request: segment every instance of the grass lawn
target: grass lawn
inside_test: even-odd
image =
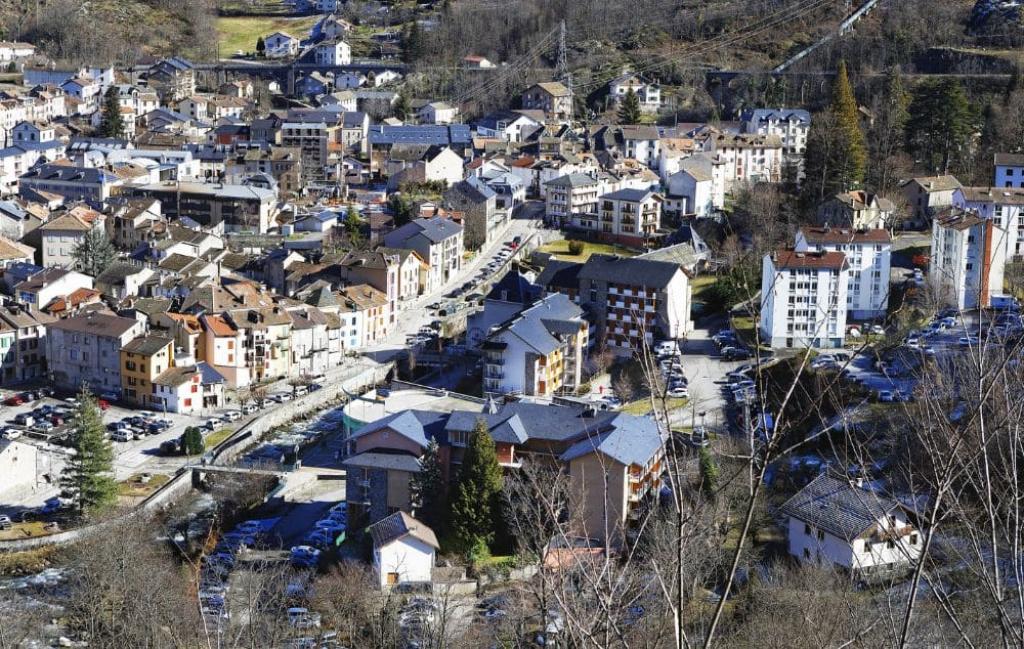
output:
[[[736,316],[731,319],[732,327],[735,331],[739,340],[749,347],[754,347],[756,340],[755,330],[756,322],[753,317],[745,316]]]
[[[652,411],[649,398],[642,398],[624,405],[620,411],[630,414],[640,416],[646,415]],[[669,411],[673,411],[686,406],[689,400],[685,398],[667,398],[666,405]],[[659,402],[659,410],[661,405]]]
[[[53,533],[45,530],[44,527],[46,523],[39,521],[31,521],[33,522],[15,523],[11,529],[0,531],[0,540],[16,540],[44,536]]]
[[[231,57],[238,50],[249,53],[255,52],[257,38],[261,36],[265,37],[276,31],[284,31],[298,38],[303,38],[320,17],[318,16],[288,17],[252,16],[241,17],[217,17],[216,24],[221,57]]]
[[[204,438],[204,441],[207,449],[212,449],[224,441],[233,434],[234,429],[230,428],[223,428],[212,433]]]
[[[593,254],[617,254],[626,257],[636,256],[636,252],[618,245],[590,242],[583,242],[583,252],[577,256],[569,253],[569,241],[563,240],[550,242],[540,247],[538,251],[553,254],[557,259],[579,262],[584,262]]]
[[[713,285],[715,284],[718,278],[714,275],[699,275],[691,280],[690,283],[693,299],[699,299],[704,292]]]
[[[148,482],[145,483],[141,482],[141,475],[137,474],[130,477],[126,480],[118,483],[118,495],[126,497],[144,497],[148,496],[161,486],[165,484],[169,481],[170,477],[164,474],[152,474]]]

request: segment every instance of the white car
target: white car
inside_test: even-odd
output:
[[[242,412],[237,410],[230,410],[223,413],[222,418],[225,421],[230,422],[238,420],[242,417]]]
[[[7,428],[3,433],[2,438],[9,440],[14,440],[22,436],[22,431],[12,428]]]
[[[685,398],[689,396],[687,387],[683,386],[675,386],[667,390],[667,396],[671,398]]]
[[[346,531],[346,527],[345,523],[331,519],[318,520],[315,525],[316,529],[320,529],[325,530],[333,534],[339,534]]]

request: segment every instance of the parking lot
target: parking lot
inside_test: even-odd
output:
[[[16,508],[37,507],[58,494],[57,481],[70,451],[67,447],[74,408],[73,404],[60,398],[45,396],[39,399],[18,404],[10,398],[25,392],[4,391],[0,408],[0,428],[5,436],[37,447],[46,459],[39,463],[41,473],[35,490],[20,496],[13,502],[2,502],[0,506]],[[141,473],[170,475],[189,460],[186,456],[160,452],[161,445],[167,442],[177,441],[188,426],[201,426],[216,413],[206,416],[194,416],[144,411],[103,402],[102,419],[110,435],[116,423],[129,418],[148,417],[147,422],[165,422],[152,428],[140,419],[134,420],[139,424],[130,426],[137,434],[132,434],[130,441],[113,441],[115,478],[120,481]],[[222,421],[214,430],[234,425]],[[209,428],[203,432],[207,436],[212,432]],[[113,435],[118,439],[127,439],[119,435]]]

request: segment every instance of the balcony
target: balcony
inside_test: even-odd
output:
[[[486,364],[491,365],[498,365],[500,366],[505,364],[505,359],[501,357],[488,357],[486,360]]]
[[[497,379],[504,379],[504,372],[501,370],[487,368],[484,373],[484,378]]]

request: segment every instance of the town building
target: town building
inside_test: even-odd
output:
[[[585,215],[596,215],[598,211],[598,199],[600,191],[600,184],[597,179],[589,175],[580,173],[572,173],[558,177],[543,184],[547,191],[545,200],[546,212],[546,220],[559,226],[563,226],[580,219]]]
[[[895,207],[891,200],[862,190],[854,190],[839,194],[822,204],[818,211],[818,220],[820,224],[828,226],[852,228],[857,230],[862,229],[875,229],[892,227],[895,211]]]
[[[581,383],[582,367],[587,355],[589,323],[584,319],[582,310],[564,295],[555,293],[542,299],[488,333],[481,346],[484,356],[484,392],[498,395],[517,394],[532,396],[548,396],[565,393],[574,393]]]
[[[543,112],[546,117],[557,120],[566,120],[570,118],[573,110],[572,101],[572,94],[568,88],[561,83],[553,81],[534,84],[522,94],[522,108],[528,110],[538,110]]]
[[[273,190],[247,185],[233,185],[217,183],[177,182],[163,182],[154,184],[126,187],[123,193],[127,198],[155,199],[161,202],[163,215],[170,221],[187,218],[216,233],[231,232],[245,232],[266,233],[278,211],[277,192]]]
[[[794,250],[804,252],[813,251],[841,252],[845,254],[848,268],[847,320],[860,321],[884,318],[887,312],[891,263],[891,236],[886,229],[856,229],[831,227],[815,228],[811,227],[798,230]]]
[[[741,183],[780,182],[782,178],[783,156],[783,146],[781,137],[776,134],[736,134],[715,131],[707,133],[700,141],[703,152],[714,154],[715,159],[723,165],[724,191],[728,193]]]
[[[574,227],[596,233],[597,238],[603,241],[613,241],[629,246],[641,247],[648,245],[658,232],[661,222],[662,196],[651,191],[635,189],[622,189],[599,196],[598,202],[599,210],[593,213],[574,215],[570,224]]]
[[[997,227],[1005,229],[1007,233],[1006,241],[1007,247],[1005,255],[1008,261],[1017,259],[1024,255],[1024,188],[986,187],[961,187],[954,192],[953,205],[964,210],[974,212],[983,218],[991,219]]]
[[[849,266],[845,253],[836,251],[804,252],[791,249],[782,249],[766,255],[763,260],[760,319],[761,341],[774,348],[812,347],[817,348],[840,348],[845,342],[847,312],[847,293],[849,285]]]
[[[883,495],[851,484],[846,480],[824,474],[817,477],[781,506],[780,512],[787,517],[788,552],[802,563],[840,568],[848,572],[860,582],[897,576],[908,570],[920,556],[923,545],[923,536],[901,504]]]
[[[157,377],[174,364],[174,344],[172,339],[154,335],[138,336],[126,344],[120,349],[121,363],[121,397],[130,403],[146,408],[163,406],[163,399],[158,403],[155,397],[154,388]]]
[[[657,113],[661,106],[661,90],[659,84],[647,82],[637,74],[627,72],[609,82],[609,96],[614,104],[619,104],[631,89],[638,99],[642,113]]]
[[[991,219],[983,218],[975,212],[955,207],[949,207],[936,213],[932,221],[932,246],[928,280],[938,301],[958,309],[974,309],[991,306],[991,297],[1003,294],[1003,279],[1006,256],[1008,233]]]
[[[571,476],[568,519],[573,520],[573,532],[589,537],[609,538],[615,544],[635,533],[636,527],[660,490],[664,446],[656,423],[650,418],[577,406],[514,402],[499,405],[491,399],[481,412],[462,410],[443,412],[404,409],[355,429],[349,437],[344,464],[352,486],[346,493],[350,524],[374,523],[397,511],[412,512],[415,506],[409,484],[420,470],[420,460],[431,439],[438,442],[443,475],[450,480],[457,476],[473,429],[482,421],[493,439],[499,463],[507,472],[519,469],[525,456],[564,467]]]
[[[215,411],[224,407],[226,403],[224,390],[227,380],[210,365],[202,361],[195,364],[168,368],[153,380],[152,408],[161,412],[169,412],[186,415],[199,415]]]
[[[725,206],[724,164],[705,153],[698,153],[680,161],[678,170],[667,178],[663,207],[664,212],[684,216],[692,216],[698,218],[709,218],[714,216]]]
[[[36,309],[16,304],[12,304],[0,309],[0,385],[7,387],[21,383],[43,379],[46,375],[46,344],[47,327],[55,318]]]
[[[105,220],[102,214],[93,210],[79,206],[44,223],[39,229],[42,254],[42,262],[45,267],[73,268],[77,264],[73,253],[91,231],[102,229]]]
[[[432,583],[435,555],[440,547],[434,531],[424,524],[403,511],[398,511],[366,528],[373,544],[373,567],[382,588],[408,583]]]
[[[795,166],[802,171],[803,162],[809,130],[811,125],[811,117],[808,111],[801,109],[753,109],[744,111],[741,117],[743,133],[780,136],[782,144],[784,162]]]
[[[406,248],[414,250],[428,265],[427,282],[423,289],[427,292],[433,292],[446,284],[457,276],[461,269],[463,250],[463,227],[450,219],[441,217],[415,219],[384,236],[385,245],[392,248]]]
[[[614,352],[621,354],[631,354],[652,344],[656,339],[679,339],[692,329],[690,314],[691,297],[689,279],[684,271],[675,263],[600,254],[594,254],[583,264],[548,264],[536,281],[549,293],[558,292],[565,293],[586,309],[596,328],[596,338]],[[575,292],[559,285],[575,281]]]
[[[995,176],[995,186],[1001,188],[1024,188],[1024,154],[1006,153],[996,153],[994,157]]]
[[[56,387],[78,392],[85,384],[93,392],[100,395],[120,395],[122,387],[121,374],[121,350],[126,344],[144,333],[145,325],[139,320],[91,311],[82,314],[51,322],[47,326],[46,344],[47,370],[50,378]]]
[[[961,187],[960,183],[953,175],[914,178],[907,181],[902,185],[905,198],[911,209],[910,225],[918,227],[924,227],[930,224],[935,213],[952,205],[954,192]]]

